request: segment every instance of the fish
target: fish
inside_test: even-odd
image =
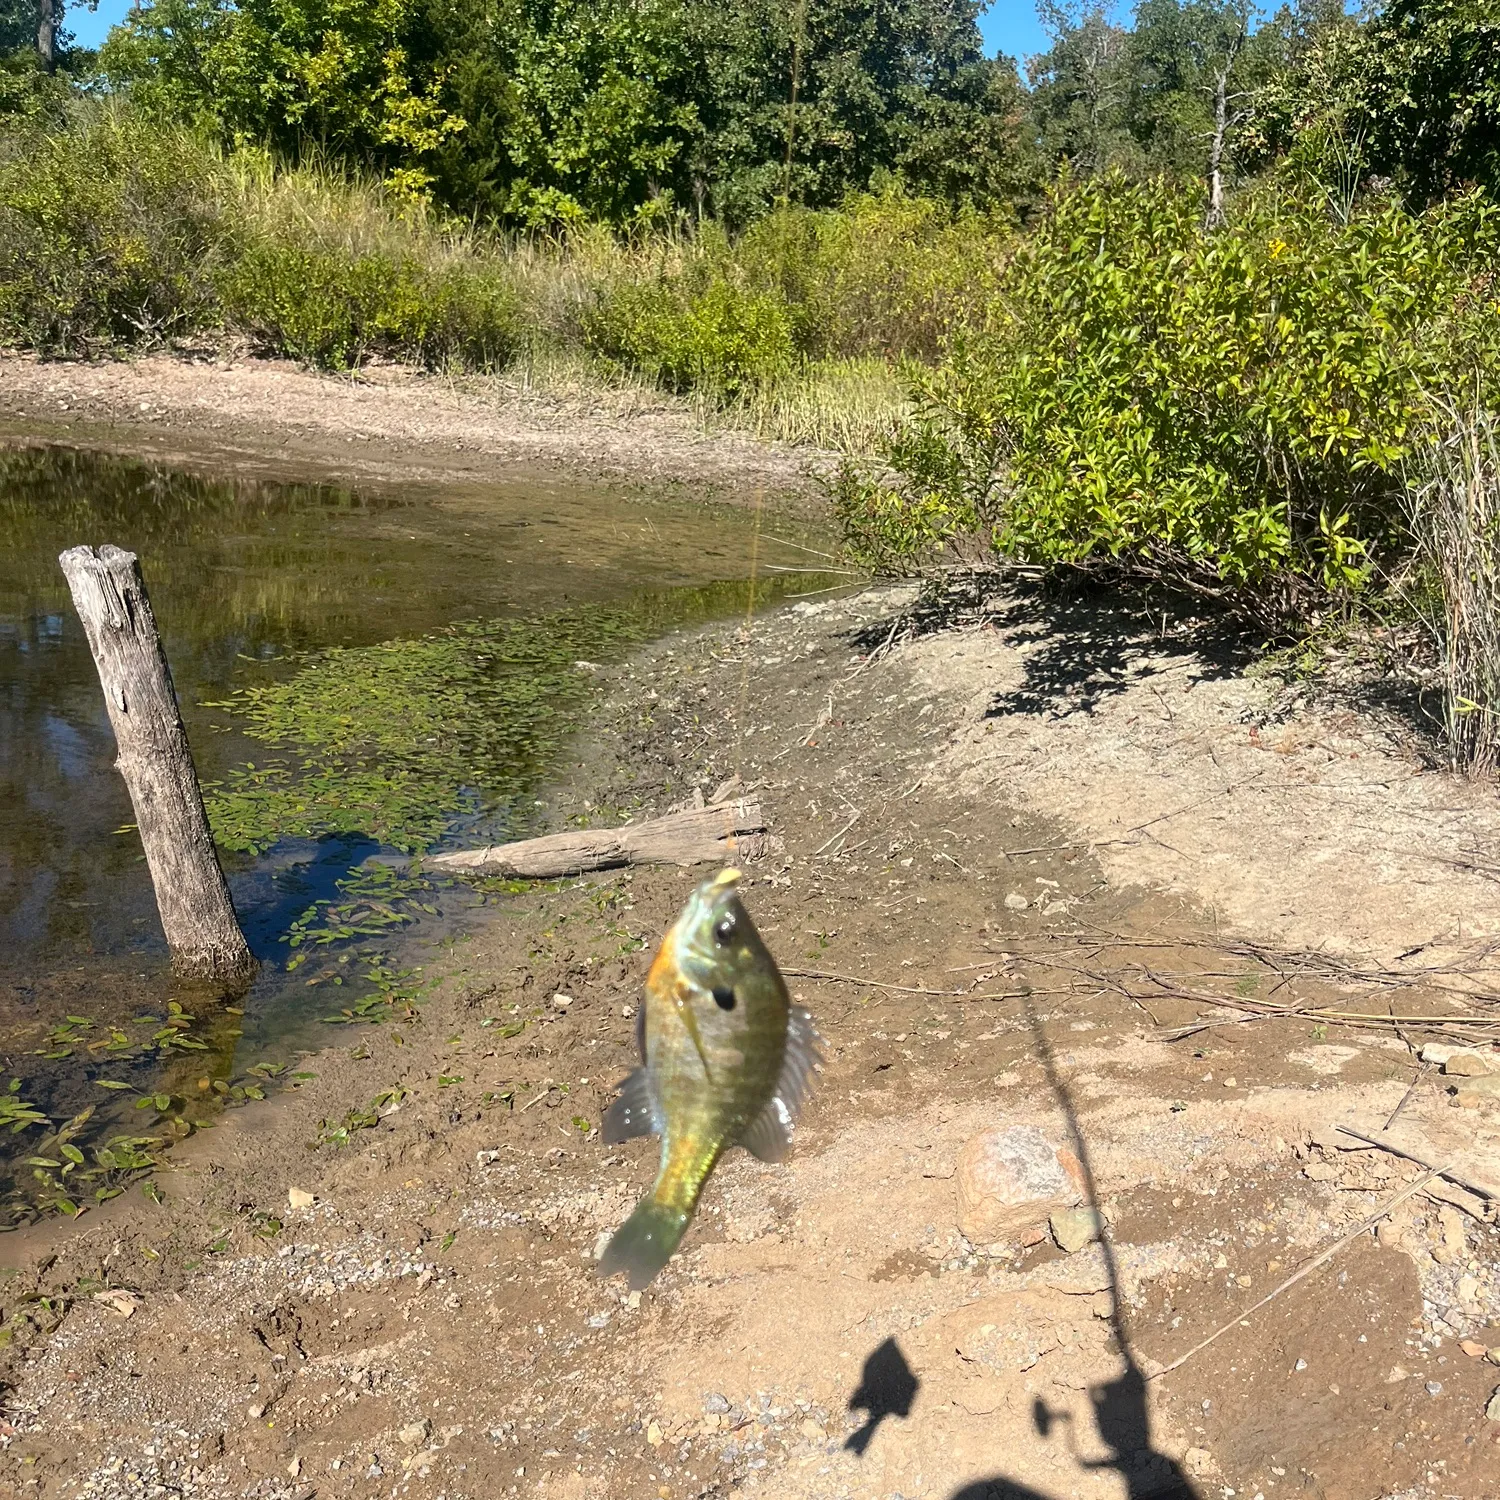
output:
[[[675,1252],[691,1220],[706,1181],[724,1152],[738,1143],[764,1162],[781,1162],[790,1152],[797,1118],[822,1060],[819,1035],[807,1010],[792,1004],[784,979],[739,898],[740,871],[730,868],[698,886],[661,942],[646,978],[646,1002],[638,1013],[636,1041],[641,1063],[623,1082],[601,1125],[603,1141],[612,1144],[651,1133],[661,1136],[660,1167],[653,1186],[608,1243],[598,1263],[603,1277],[624,1271],[633,1290],[647,1286]]]

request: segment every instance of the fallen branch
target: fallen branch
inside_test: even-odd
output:
[[[1254,1305],[1241,1313],[1172,1362],[1147,1376],[1147,1381],[1154,1381],[1179,1368],[1195,1355],[1203,1350],[1329,1260],[1340,1250],[1388,1216],[1393,1209],[1420,1190],[1435,1178],[1450,1175],[1448,1167],[1434,1167],[1423,1176],[1399,1191],[1378,1210],[1295,1272]]]
[[[758,798],[746,798],[677,811],[652,820],[609,829],[576,830],[479,849],[451,852],[430,857],[429,865],[457,872],[525,878],[549,878],[626,865],[649,863],[687,865],[753,857],[763,849],[765,823]]]
[[[1372,1147],[1386,1151],[1440,1175],[1461,1188],[1492,1201],[1500,1201],[1500,1186],[1480,1182],[1461,1176],[1449,1168],[1438,1168],[1429,1160],[1407,1148],[1393,1143],[1378,1135],[1367,1134],[1347,1125],[1338,1125],[1338,1131]]]

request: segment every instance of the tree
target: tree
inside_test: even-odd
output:
[[[692,159],[698,195],[730,222],[745,222],[784,196],[813,207],[829,204],[889,173],[899,174],[910,186],[959,201],[990,203],[1007,198],[1034,171],[1026,150],[1021,91],[1013,60],[985,57],[977,23],[979,0],[687,0],[691,25],[702,56],[706,86],[698,99],[704,133]]]
[[[1111,21],[1103,4],[1041,0],[1037,11],[1053,43],[1048,52],[1030,60],[1028,70],[1036,132],[1044,155],[1053,162],[1066,161],[1079,176],[1093,176],[1134,155],[1127,125],[1129,86],[1128,32]]]
[[[431,179],[423,162],[465,124],[440,103],[443,76],[418,0],[153,0],[112,31],[100,55],[106,73],[118,84],[127,84],[143,106],[211,126],[224,140],[262,143],[293,159],[313,150],[384,173],[398,190],[422,193]]]
[[[437,15],[448,61],[447,99],[468,126],[439,152],[444,195],[469,209],[535,226],[587,217],[620,223],[654,202],[681,201],[689,188],[688,152],[701,133],[693,91],[701,85],[701,61],[692,51],[681,5],[670,0],[504,0],[498,5],[474,5],[467,0],[449,0]]]

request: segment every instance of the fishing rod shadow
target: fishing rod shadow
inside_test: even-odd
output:
[[[1105,1230],[1099,1235],[1111,1301],[1110,1322],[1125,1369],[1118,1377],[1089,1389],[1097,1435],[1111,1452],[1104,1459],[1076,1459],[1081,1469],[1118,1471],[1123,1478],[1127,1500],[1203,1500],[1199,1492],[1170,1457],[1153,1447],[1145,1377],[1135,1358],[1122,1312],[1118,1265],[1109,1233]],[[1058,1070],[1055,1055],[1030,999],[1025,1005],[1036,1051],[1067,1123],[1071,1146],[1081,1166],[1088,1205],[1103,1219],[1091,1159],[1072,1097]],[[1046,1500],[1038,1492],[1000,1476],[968,1484],[953,1494],[950,1500]],[[1071,1421],[1071,1414],[1051,1409],[1039,1395],[1033,1403],[1033,1420],[1040,1436],[1048,1437],[1053,1427]]]

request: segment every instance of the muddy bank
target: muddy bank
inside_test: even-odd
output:
[[[795,1158],[777,1169],[735,1153],[716,1172],[682,1253],[642,1296],[596,1278],[592,1256],[653,1174],[652,1143],[604,1148],[596,1127],[631,1057],[632,1014],[651,949],[694,877],[672,869],[628,872],[516,896],[474,940],[429,959],[442,981],[415,1019],[334,1038],[301,1087],[187,1142],[157,1181],[161,1202],[134,1191],[83,1218],[7,1241],[4,1483],[24,1495],[677,1497],[704,1494],[955,1499],[1294,1494],[1343,1499],[1493,1495],[1500,1451],[1484,1409],[1500,1379],[1500,1240],[1484,1198],[1421,1193],[1241,1326],[1238,1315],[1416,1179],[1418,1169],[1381,1151],[1341,1149],[1338,1122],[1380,1126],[1399,1108],[1402,1140],[1473,1178],[1500,1178],[1500,1136],[1487,1109],[1457,1109],[1445,1077],[1416,1066],[1411,1046],[1474,1008],[1441,973],[1404,973],[1400,1012],[1435,1016],[1434,1029],[1340,1024],[1338,1012],[1389,1009],[1390,987],[1268,941],[1247,946],[1146,838],[1122,865],[1105,836],[1145,835],[1128,801],[1146,771],[1099,782],[1070,822],[1043,800],[1087,767],[1075,743],[1109,760],[1137,731],[1058,729],[1048,702],[1010,700],[1013,643],[993,618],[903,645],[900,592],[805,600],[742,629],[720,626],[667,639],[616,671],[551,811],[605,823],[665,806],[735,775],[759,787],[785,851],[749,869],[747,904],[827,1038],[828,1063]],[[983,1129],[1028,1124],[1084,1158],[1112,1248],[1061,1250],[1047,1230],[975,1243],[961,1232],[955,1176],[964,1145]],[[1044,771],[975,762],[970,745],[1008,730],[1050,740]],[[1208,795],[1199,768],[1163,753],[1149,760],[1169,809]],[[1289,818],[1306,789],[1290,775],[1260,802]],[[1211,898],[1248,931],[1260,917],[1224,884]],[[1231,1331],[1171,1374],[1148,1378],[1227,1322]],[[1170,690],[1143,653],[1129,690]],[[1268,841],[1265,854],[1296,878],[1298,855]],[[1360,916],[1379,940],[1378,891]],[[1272,691],[1229,670],[1246,695]]]
[[[812,477],[832,456],[765,442],[727,430],[706,431],[681,405],[634,388],[616,391],[601,387],[540,391],[505,377],[440,378],[397,365],[372,365],[349,377],[320,374],[287,361],[204,353],[158,353],[121,361],[45,361],[23,355],[0,355],[0,427],[20,437],[60,440],[244,473],[358,483],[445,481],[478,482],[556,472],[657,490],[691,486],[694,496],[748,501],[760,494],[779,508],[821,510],[821,492]]]

